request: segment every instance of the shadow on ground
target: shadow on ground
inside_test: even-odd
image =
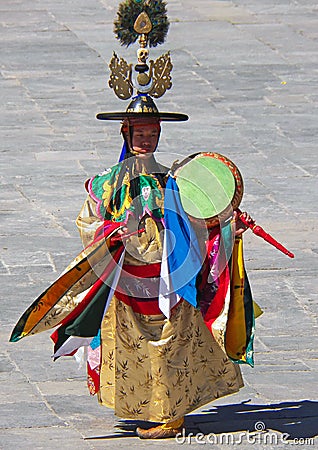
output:
[[[185,435],[192,433],[196,434],[200,432],[206,435],[210,433],[218,434],[223,433],[233,433],[247,430],[251,432],[258,431],[270,430],[288,434],[290,439],[316,437],[318,430],[318,402],[305,400],[300,401],[286,402],[275,404],[253,404],[249,402],[245,402],[237,404],[224,405],[216,406],[199,414],[192,414],[187,416],[185,421],[186,431]],[[152,423],[134,420],[123,420],[116,426],[120,431],[112,436],[100,436],[100,438],[128,437],[135,436],[134,432],[137,426],[148,428],[155,425]]]

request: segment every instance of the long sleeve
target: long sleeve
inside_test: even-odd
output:
[[[85,247],[91,243],[94,238],[95,233],[97,229],[104,222],[97,216],[96,209],[96,202],[89,196],[88,196],[76,220],[76,224],[80,233],[82,241]]]

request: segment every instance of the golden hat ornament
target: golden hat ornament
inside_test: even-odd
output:
[[[127,100],[133,97],[125,112],[103,112],[96,115],[99,120],[121,120],[132,117],[157,117],[163,121],[185,121],[189,119],[186,114],[171,112],[159,112],[152,98],[159,98],[172,87],[171,72],[173,67],[169,52],[159,56],[155,61],[150,59],[148,66],[149,47],[155,47],[164,42],[169,28],[169,23],[166,12],[166,3],[161,0],[126,0],[120,3],[114,26],[114,31],[121,44],[127,47],[138,40],[139,46],[137,53],[137,65],[127,63],[124,58],[119,58],[115,52],[109,64],[110,76],[108,83],[118,98]]]

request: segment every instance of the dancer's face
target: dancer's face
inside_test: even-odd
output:
[[[157,147],[159,138],[160,130],[157,124],[146,123],[148,124],[141,124],[135,125],[133,129],[132,144],[133,150],[140,156],[144,158],[148,158],[153,154]]]

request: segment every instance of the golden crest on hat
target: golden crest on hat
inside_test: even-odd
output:
[[[126,0],[119,5],[116,21],[114,23],[116,36],[122,45],[128,46],[137,41],[138,38],[139,48],[137,51],[137,63],[135,66],[126,62],[124,58],[119,58],[115,52],[114,53],[109,64],[110,72],[109,85],[120,99],[125,100],[132,98],[134,87],[137,93],[144,93],[156,98],[163,96],[167,90],[171,88],[172,84],[171,77],[171,71],[173,67],[170,56],[170,51],[160,56],[155,60],[150,60],[148,66],[147,61],[149,57],[149,47],[154,47],[164,42],[169,27],[169,23],[166,13],[166,5],[164,1],[160,0]]]

